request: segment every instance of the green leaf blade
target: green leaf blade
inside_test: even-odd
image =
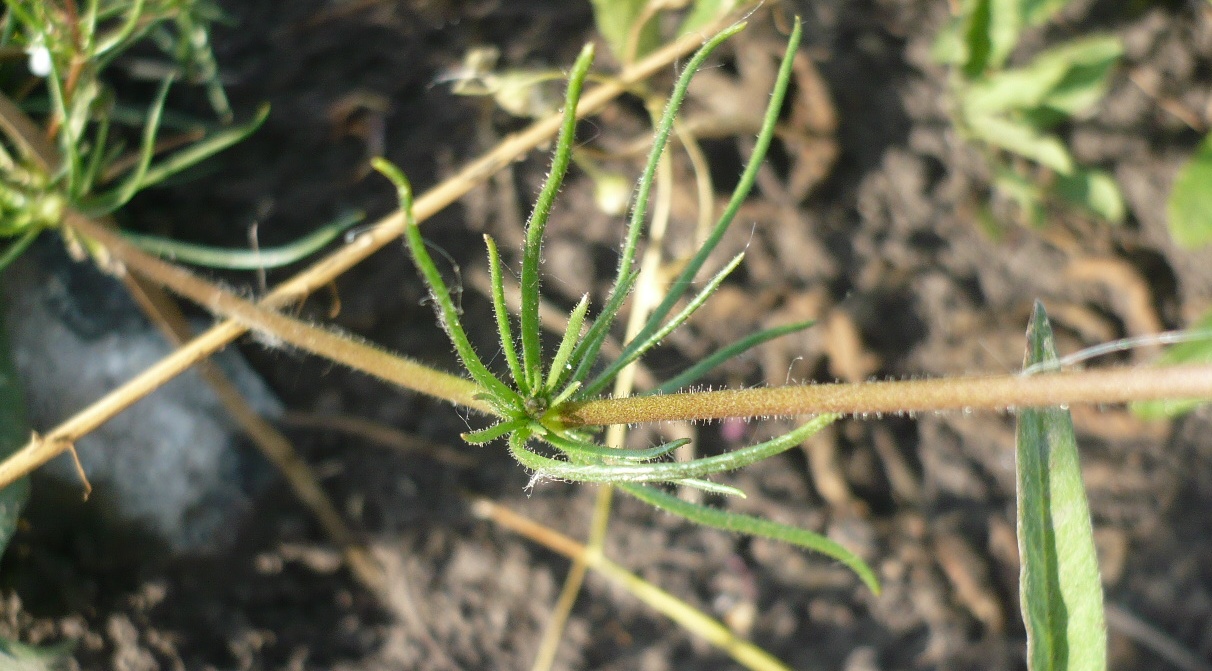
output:
[[[520,393],[528,396],[531,391],[517,353],[517,344],[514,340],[504,292],[503,275],[499,253],[494,239],[485,233],[484,238],[488,253],[491,291],[494,311],[502,348],[512,375]]]
[[[329,223],[289,243],[276,247],[252,250],[221,248],[179,241],[158,236],[122,231],[122,235],[144,251],[161,257],[200,266],[233,270],[250,270],[278,268],[295,263],[315,253],[364,219],[365,213],[355,211],[344,213]]]
[[[594,12],[595,24],[598,30],[606,40],[615,56],[622,62],[629,57],[628,51],[633,51],[632,56],[640,57],[655,47],[659,40],[655,23],[650,21],[644,26],[636,26],[637,22],[644,17],[648,0],[591,0]]]
[[[435,313],[443,329],[451,340],[464,367],[474,380],[488,392],[491,402],[497,405],[505,402],[520,403],[520,399],[515,392],[489,371],[475,351],[462,326],[458,311],[452,301],[450,291],[427,250],[413,213],[413,198],[411,186],[403,172],[396,166],[382,157],[371,159],[371,166],[391,181],[396,186],[400,207],[405,219],[404,232],[405,244],[414,264],[420,272],[433,300]]]
[[[676,304],[689,289],[694,278],[723,237],[752,188],[773,138],[779,115],[790,83],[794,61],[802,35],[802,23],[796,19],[775,82],[751,156],[723,212],[697,251],[672,283],[665,297],[651,312],[644,326],[625,347],[620,360],[632,355],[634,349],[642,346],[662,324]],[[634,241],[629,239],[627,249],[634,254]],[[644,199],[637,196],[637,212]],[[652,170],[659,155],[654,150]],[[686,72],[692,72],[697,63],[692,63]],[[670,108],[674,100],[671,96]]]
[[[540,297],[540,265],[543,236],[547,220],[570,163],[577,120],[576,110],[583,86],[594,56],[592,45],[586,45],[574,65],[567,88],[563,118],[549,175],[536,201],[531,217],[527,224],[521,276],[521,300],[520,323],[522,346],[522,361],[529,389],[540,389],[543,385],[542,379],[539,307]]]
[[[1020,596],[1028,643],[1028,668],[1034,671],[1103,671],[1106,667],[1106,632],[1103,609],[1103,596],[1088,506],[1085,495],[1070,412],[1062,408],[1024,409],[1018,417],[1016,457],[1019,550],[1021,559]],[[1056,359],[1052,332],[1042,305],[1037,304],[1028,333],[1027,366]]]
[[[694,383],[718,366],[731,359],[742,354],[759,345],[779,337],[807,329],[814,324],[816,320],[808,320],[770,328],[750,335],[715,352],[694,365],[645,394],[644,395],[669,393]]]
[[[1066,201],[1110,223],[1118,225],[1123,223],[1127,213],[1121,192],[1113,177],[1104,171],[1077,166],[1071,175],[1058,175],[1054,188],[1056,193]]]
[[[1167,203],[1167,216],[1171,234],[1179,245],[1190,250],[1212,243],[1212,134],[1208,134],[1202,142],[1190,160],[1179,172]]]
[[[1111,73],[1123,53],[1123,48],[1118,36],[1101,35],[1069,42],[1040,54],[1029,67],[1049,68],[1051,63],[1061,64],[1065,70],[1063,76],[1041,102],[1042,106],[1070,116],[1080,114],[1097,104],[1106,94]]]
[[[262,105],[252,119],[242,124],[226,128],[175,153],[158,163],[149,167],[140,182],[140,188],[146,188],[160,183],[190,168],[208,158],[242,141],[252,135],[267,120],[270,113],[270,105]]]
[[[1060,139],[1053,135],[1042,132],[1026,123],[999,116],[978,115],[967,119],[970,131],[981,140],[993,146],[1027,158],[1055,171],[1060,174],[1070,175],[1074,170],[1075,164],[1068,150]]]

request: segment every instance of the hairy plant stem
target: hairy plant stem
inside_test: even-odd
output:
[[[568,405],[560,417],[568,426],[757,417],[769,417],[829,413],[857,415],[960,410],[1008,410],[1016,408],[1091,403],[1114,403],[1161,399],[1212,398],[1212,365],[1188,365],[1165,367],[1143,367],[1048,373],[1031,376],[1012,375],[956,377],[943,379],[822,384],[603,399]]]
[[[1132,368],[1019,375],[958,377],[941,379],[805,385],[604,399],[567,405],[559,419],[569,426],[626,424],[678,420],[700,420],[835,413],[865,414],[1031,407],[1080,403],[1109,403],[1159,399],[1212,398],[1212,364],[1150,368]],[[73,212],[67,215],[67,226],[104,245],[115,259],[138,274],[163,285],[222,316],[232,318],[270,338],[323,356],[404,387],[483,412],[492,412],[488,405],[475,397],[480,389],[472,381],[424,366],[337,333],[313,326],[258,306],[203,281],[183,269],[150,256],[101,225]],[[0,465],[0,486],[4,483],[6,462]]]
[[[41,437],[36,436],[20,450],[0,464],[0,487],[10,483],[71,446],[76,441],[195,364],[221,349],[247,332],[247,326],[233,320],[227,320],[209,329],[154,365],[66,420]],[[506,138],[490,152],[418,198],[413,206],[417,222],[424,221],[454,202],[490,176],[549,139],[559,128],[561,117],[557,114],[535,123],[525,130]],[[399,237],[403,230],[404,214],[397,212],[381,220],[354,240],[274,289],[258,304],[266,308],[280,308],[297,302],[316,290],[325,286],[358,263]],[[688,34],[622,72],[617,79],[598,86],[583,95],[577,111],[579,118],[591,114],[635,85],[697,49],[713,28],[708,27],[702,33]],[[9,118],[0,114],[0,122]]]
[[[1190,365],[1159,368],[1127,368],[1089,371],[1047,373],[1031,376],[1011,375],[846,384],[823,384],[605,399],[569,404],[559,419],[568,426],[627,424],[663,421],[807,415],[824,413],[867,414],[1030,407],[1083,403],[1109,403],[1159,399],[1212,398],[1212,365]],[[108,229],[76,213],[68,213],[68,226],[106,246],[114,258],[134,271],[214,311],[289,344],[316,353],[407,388],[485,412],[492,410],[475,396],[479,388],[469,380],[429,368],[343,336],[264,309],[206,283],[185,270],[146,254]],[[70,447],[69,440],[54,435],[35,440],[0,464],[0,487],[7,484]]]

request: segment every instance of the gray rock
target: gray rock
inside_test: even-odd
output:
[[[137,522],[181,552],[202,552],[225,545],[248,503],[249,489],[262,477],[267,466],[245,450],[236,450],[239,430],[197,372],[188,371],[77,442],[77,453],[92,484],[106,495],[99,499],[115,502],[118,518]],[[145,319],[120,282],[85,263],[72,262],[62,251],[60,241],[48,235],[5,273],[4,284],[13,358],[24,384],[31,424],[39,431],[47,430],[155,363],[173,348]],[[258,411],[271,417],[281,412],[280,402],[235,350],[226,350],[215,359]],[[75,481],[77,476],[69,454],[63,454],[43,469],[53,477]]]

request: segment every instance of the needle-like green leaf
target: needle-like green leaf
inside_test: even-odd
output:
[[[715,352],[680,374],[666,381],[644,395],[669,393],[694,383],[719,365],[757,346],[775,338],[800,331],[810,327],[815,323],[814,319],[771,328],[752,334]]]
[[[791,79],[794,56],[798,48],[802,32],[801,21],[797,18],[784,55],[759,134],[749,161],[723,213],[702,245],[671,285],[667,295],[651,313],[645,325],[626,346],[620,359],[630,355],[632,349],[640,347],[659,328],[675,305],[689,289],[694,278],[724,235],[750,191],[772,140],[780,111]]]
[[[586,293],[571,312],[567,327],[552,363],[546,380],[545,389],[549,392],[554,391],[570,369],[569,360],[574,346],[579,339],[589,302],[589,297]]]
[[[123,231],[122,235],[145,251],[158,256],[205,267],[239,270],[272,269],[294,263],[314,253],[363,220],[365,216],[363,212],[349,212],[311,233],[285,245],[255,250],[233,249],[224,249],[178,241],[162,237]]]
[[[83,211],[92,216],[103,216],[111,213],[127,203],[145,184],[145,180],[155,152],[155,145],[161,118],[169,90],[173,82],[171,75],[163,81],[149,111],[139,151],[139,159],[133,172],[116,188],[80,204]]]
[[[432,259],[429,255],[413,214],[413,205],[411,185],[400,169],[385,159],[376,156],[371,163],[374,168],[396,185],[401,210],[405,217],[404,235],[407,247],[414,262],[421,273],[430,291],[439,321],[447,333],[468,373],[493,397],[500,401],[507,399],[520,403],[520,397],[488,370],[474,350],[462,327],[458,312],[450,296],[450,291]]]
[[[708,493],[726,496],[731,496],[744,499],[748,497],[744,491],[738,488],[707,480],[694,478],[688,478],[669,482],[671,485],[691,487]]]
[[[591,442],[569,439],[554,432],[550,432],[542,438],[547,442],[561,451],[571,456],[588,457],[599,459],[616,459],[621,461],[638,462],[644,462],[659,458],[690,442],[690,439],[679,439],[650,448],[640,449],[633,449],[613,448],[595,444]]]
[[[486,234],[484,238],[488,251],[491,291],[495,316],[502,348],[515,383],[521,395],[529,395],[531,391],[517,354],[517,345],[513,338],[510,317],[505,300],[502,269],[497,246],[494,239]]]
[[[10,244],[0,255],[0,270],[2,270],[12,263],[17,258],[29,247],[41,232],[41,228],[33,227],[24,232],[18,239]]]
[[[174,153],[148,169],[140,182],[142,189],[156,185],[212,156],[225,149],[244,140],[259,128],[269,116],[270,110],[269,105],[263,105],[258,110],[255,116],[245,123],[227,128]]]
[[[679,327],[713,295],[720,285],[736,268],[744,258],[744,253],[736,255],[726,266],[713,277],[694,299],[665,325],[648,335],[643,342],[634,342],[617,360],[613,362],[591,382],[586,385],[581,392],[582,396],[591,396],[604,388],[624,368],[661,342]]]
[[[549,175],[537,199],[530,219],[527,224],[520,283],[521,297],[520,324],[524,367],[528,387],[533,390],[543,386],[540,336],[541,326],[539,318],[540,286],[539,268],[542,248],[542,238],[550,211],[570,163],[577,119],[576,110],[583,84],[594,55],[592,44],[585,46],[572,69],[566,95],[563,121],[559,134]]]
[[[579,379],[596,360],[609,329],[636,280],[632,268],[647,211],[649,196],[657,168],[691,80],[703,63],[718,46],[746,27],[742,22],[725,29],[706,42],[693,55],[677,81],[655,130],[652,147],[637,186],[636,197],[617,269],[615,283],[599,318],[594,321],[585,337],[575,350],[571,360],[576,372],[573,379]]]
[[[618,485],[623,491],[644,502],[695,523],[719,529],[768,538],[810,549],[835,559],[853,570],[867,587],[878,596],[880,589],[876,575],[863,560],[839,544],[817,533],[763,519],[700,505],[689,503],[653,487],[626,483]]]
[[[527,418],[516,419],[516,420],[500,422],[483,430],[468,432],[461,434],[462,439],[470,444],[478,445],[487,443],[518,430],[524,427],[529,421]]]
[[[788,433],[758,444],[714,456],[697,459],[687,462],[603,465],[599,464],[577,464],[549,458],[530,452],[514,455],[522,464],[536,471],[536,476],[587,482],[666,482],[688,478],[696,478],[738,469],[788,450],[823,428],[836,419],[836,415],[820,415]]]

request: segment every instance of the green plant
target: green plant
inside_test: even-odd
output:
[[[1106,668],[1107,652],[1102,589],[1088,504],[1085,496],[1072,420],[1068,409],[1055,407],[1023,410],[1017,420],[1016,461],[1016,486],[1019,554],[1021,563],[1020,584],[1020,603],[1027,634],[1027,663],[1031,671],[1099,671]],[[1058,366],[1052,332],[1043,306],[1037,303],[1028,330],[1028,350],[1023,366],[1028,370]]]
[[[1212,134],[1204,138],[1189,161],[1182,167],[1176,179],[1167,203],[1167,218],[1172,237],[1181,246],[1188,249],[1196,249],[1212,243],[1212,200],[1209,195],[1208,185],[1212,183]]]
[[[0,121],[11,144],[0,144],[0,235],[14,240],[0,255],[0,269],[12,261],[44,230],[58,228],[67,208],[95,218],[113,214],[142,190],[160,184],[252,134],[269,114],[265,106],[247,123],[215,129],[178,117],[173,123],[182,131],[175,138],[160,138],[172,115],[164,109],[172,82],[179,78],[204,86],[215,112],[226,121],[232,114],[222,90],[208,40],[209,25],[222,17],[215,6],[205,1],[132,0],[104,2],[93,0],[80,9],[70,0],[61,7],[41,1],[6,0],[8,10],[0,27],[0,47],[14,47],[28,53],[30,73],[44,80],[46,97],[26,100],[27,107],[47,111],[46,133],[26,122],[24,111],[7,97],[0,98]],[[236,269],[268,268],[292,263],[316,251],[360,220],[360,216],[346,216],[287,246],[250,252],[216,249],[131,232],[128,237],[150,252],[190,263]],[[158,45],[172,61],[146,113],[121,104],[105,77],[107,69],[132,46],[145,41]],[[121,135],[110,130],[125,123],[141,136],[137,148],[128,152]],[[8,71],[9,88],[24,91],[30,87]],[[157,160],[157,155],[174,148],[171,154]]]
[[[1038,54],[1019,68],[1007,66],[1024,29],[1044,24],[1068,4],[1068,0],[964,0],[957,16],[941,31],[934,46],[934,58],[952,68],[950,83],[954,122],[961,134],[984,147],[996,191],[1017,204],[1026,220],[1037,226],[1043,224],[1046,204],[1051,199],[1070,204],[1111,223],[1121,223],[1125,215],[1124,201],[1112,176],[1101,170],[1078,164],[1062,140],[1052,132],[1057,125],[1090,109],[1105,95],[1111,73],[1123,50],[1116,37],[1096,36],[1069,41]]]
[[[246,124],[212,132],[194,130],[172,141],[176,146],[188,141],[188,146],[157,162],[152,159],[163,149],[159,134],[165,118],[165,104],[172,81],[180,75],[204,83],[219,114],[231,116],[217,79],[206,37],[208,25],[216,16],[213,6],[205,2],[168,2],[164,0],[92,1],[79,8],[73,0],[60,5],[33,0],[7,0],[0,36],[0,46],[22,49],[28,54],[30,75],[44,79],[46,98],[27,101],[30,106],[47,110],[46,134],[24,123],[22,111],[6,97],[0,103],[0,117],[11,145],[0,147],[0,235],[15,240],[0,258],[0,267],[15,258],[42,230],[58,227],[66,207],[97,217],[112,214],[143,189],[163,181],[249,135],[265,119],[266,109]],[[125,51],[147,38],[161,45],[174,61],[146,113],[129,114],[105,79],[105,72]],[[130,116],[141,137],[136,151],[129,153],[111,128]],[[24,91],[29,88],[10,70],[8,90]]]
[[[546,221],[570,162],[576,123],[575,111],[594,52],[587,46],[573,68],[552,167],[527,225],[521,272],[520,352],[505,304],[501,265],[495,242],[486,236],[498,332],[511,377],[511,385],[492,374],[471,346],[447,286],[428,253],[412,215],[412,191],[400,170],[380,159],[373,165],[396,184],[406,221],[404,235],[410,253],[430,291],[439,321],[447,332],[467,372],[478,385],[475,397],[487,403],[500,420],[495,425],[463,435],[469,443],[481,444],[505,437],[515,458],[534,472],[535,481],[547,478],[614,484],[638,499],[701,524],[785,541],[825,553],[852,568],[874,592],[879,590],[874,574],[857,556],[819,534],[760,519],[685,502],[648,485],[660,482],[694,487],[718,494],[743,495],[739,490],[703,478],[733,470],[790,449],[835,419],[835,415],[821,415],[790,433],[743,450],[684,462],[657,461],[687,441],[676,441],[647,449],[629,450],[599,443],[590,431],[565,425],[561,416],[572,405],[597,396],[631,363],[659,344],[698,309],[744,257],[736,256],[675,314],[675,305],[689,293],[693,280],[724,233],[751,187],[769,144],[791,73],[791,61],[799,43],[800,29],[796,23],[755,151],[730,203],[707,240],[672,285],[669,292],[616,360],[604,364],[599,361],[601,346],[638,277],[632,268],[647,211],[649,192],[675,118],[694,72],[718,45],[741,29],[739,25],[712,38],[692,57],[670,96],[642,175],[610,297],[598,317],[586,323],[588,296],[572,310],[564,337],[550,360],[542,354],[538,308],[540,300],[539,262]],[[674,385],[688,384],[737,350],[733,349],[673,381]],[[531,446],[539,441],[557,456],[547,456]],[[774,336],[778,332],[760,334],[752,344]],[[657,393],[676,386],[663,385]]]
[[[713,234],[691,261],[697,266],[683,275],[618,360],[600,365],[600,335],[609,330],[629,289],[637,281],[631,269],[643,225],[643,209],[661,149],[655,149],[641,180],[636,209],[627,233],[614,290],[597,318],[590,320],[585,300],[572,311],[582,328],[573,328],[550,356],[545,355],[536,328],[543,226],[565,167],[576,116],[625,86],[611,82],[587,94],[579,109],[575,102],[590,56],[584,53],[569,91],[574,95],[557,124],[562,131],[555,167],[531,220],[523,253],[522,276],[526,299],[518,325],[522,343],[519,350],[501,293],[501,266],[493,241],[488,242],[500,341],[508,359],[509,377],[495,376],[472,349],[444,285],[424,247],[417,224],[459,195],[447,184],[413,201],[410,188],[398,170],[380,161],[377,166],[396,181],[403,209],[255,305],[195,277],[187,271],[146,255],[123,238],[83,216],[70,212],[64,224],[120,260],[132,273],[166,286],[229,319],[105,399],[104,408],[74,417],[0,463],[0,484],[8,483],[62,450],[106,416],[251,328],[274,340],[325,356],[400,385],[493,416],[498,424],[468,435],[473,440],[507,439],[520,461],[549,476],[615,482],[638,497],[702,523],[761,534],[770,523],[685,504],[649,485],[671,483],[698,485],[717,492],[735,494],[734,489],[701,478],[769,456],[834,418],[832,414],[1045,406],[1067,403],[1212,395],[1212,368],[1203,366],[961,378],[848,385],[814,385],[692,393],[673,391],[717,362],[774,333],[759,334],[662,387],[662,393],[629,398],[602,398],[599,393],[624,370],[622,360],[641,356],[678,324],[685,310],[674,311],[686,296],[691,310],[707,297],[737,259],[692,296],[689,287],[718,238]],[[448,330],[471,379],[438,371],[322,328],[287,317],[278,310],[315,286],[319,286],[402,233],[433,294],[440,321]],[[676,465],[658,461],[670,445],[642,450],[618,450],[597,438],[595,426],[675,419],[774,416],[818,416],[792,434],[730,454]],[[807,531],[779,526],[769,535],[814,547]],[[496,154],[470,167],[467,172],[482,180],[492,167],[509,161]],[[759,146],[763,151],[779,103],[773,98]],[[740,184],[748,190],[759,154],[752,159]],[[658,124],[658,147],[665,143],[672,119]],[[720,235],[730,216],[728,208],[714,231]],[[732,205],[745,197],[739,185]],[[681,85],[668,106],[675,110]],[[784,71],[776,98],[787,84]],[[530,135],[542,136],[542,124]]]

